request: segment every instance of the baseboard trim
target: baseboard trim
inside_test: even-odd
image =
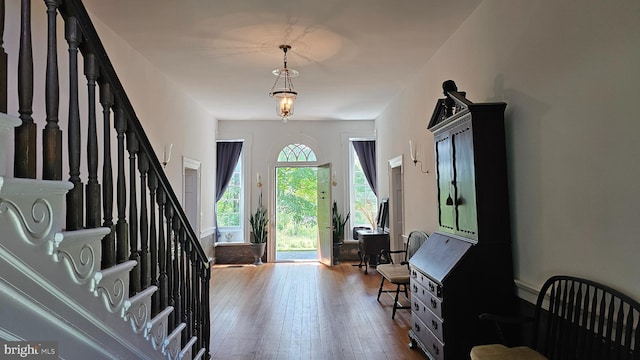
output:
[[[517,279],[514,280],[516,286],[517,296],[524,300],[534,304],[536,303],[537,299],[540,289],[537,288],[527,283]]]

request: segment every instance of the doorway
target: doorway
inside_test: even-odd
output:
[[[404,249],[404,241],[403,237],[404,231],[404,177],[402,163],[402,156],[389,160],[389,178],[390,189],[389,193],[390,203],[390,244],[391,250],[400,250]],[[400,254],[392,254],[394,262],[399,262],[403,260]]]
[[[331,221],[331,195],[330,182],[331,164],[325,164],[318,166],[281,166],[275,168],[275,245],[276,251],[275,261],[319,261],[328,266],[332,265]]]
[[[200,198],[200,169],[201,165],[199,161],[183,157],[183,207],[188,220],[196,234],[199,236],[200,232],[200,213],[201,209]]]
[[[318,191],[317,184],[317,166],[283,166],[275,168],[275,184],[276,190],[275,205],[275,225],[276,261],[318,261],[318,233],[317,204],[316,200]]]

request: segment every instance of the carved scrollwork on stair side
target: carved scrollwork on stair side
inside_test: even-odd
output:
[[[146,325],[150,318],[151,314],[151,297],[158,288],[155,286],[151,286],[140,293],[125,301],[121,316],[126,320],[124,321],[130,320],[134,333],[140,333]]]
[[[164,341],[162,347],[162,353],[170,360],[176,360],[180,351],[181,351],[180,346],[181,333],[186,326],[186,323],[180,323],[173,331]]]
[[[128,281],[123,280],[118,278],[111,282],[110,286],[97,286],[97,293],[102,293],[105,297],[105,302],[110,312],[115,312],[121,307],[124,302],[125,296],[125,292],[128,287]]]
[[[146,324],[144,335],[147,340],[151,341],[153,348],[156,350],[160,349],[163,343],[167,336],[168,326],[168,317],[174,308],[171,306],[170,305],[152,319]]]
[[[115,313],[123,306],[124,302],[128,296],[129,282],[129,271],[137,264],[136,261],[130,260],[128,261],[117,265],[99,272],[96,272],[92,280],[90,290],[97,296],[104,295],[105,304],[108,310]]]
[[[132,328],[136,333],[140,333],[146,324],[149,317],[150,312],[150,308],[147,304],[143,303],[138,306],[128,309],[125,314],[124,318],[131,321]]]
[[[68,260],[69,267],[75,278],[79,283],[83,284],[90,280],[96,269],[97,265],[95,251],[91,244],[80,244],[82,245],[75,248],[59,249],[58,254]]]
[[[23,239],[27,242],[34,245],[41,245],[51,232],[53,221],[51,204],[46,199],[40,198],[36,199],[31,205],[30,216],[26,216],[20,205],[13,201],[5,198],[0,198],[0,215],[7,214],[13,219]]]
[[[57,233],[54,237],[52,243],[52,254],[55,261],[59,261],[63,258],[67,260],[68,268],[73,278],[80,284],[84,284],[93,279],[96,271],[99,271],[99,266],[102,252],[101,245],[101,239],[109,232],[109,228],[95,228]]]

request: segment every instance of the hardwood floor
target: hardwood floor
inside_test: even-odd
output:
[[[427,359],[419,349],[409,349],[410,310],[398,310],[395,320],[391,319],[393,299],[383,293],[379,303],[376,298],[381,276],[372,268],[367,276],[358,268],[347,262],[330,268],[317,263],[269,263],[261,266],[245,265],[216,265],[212,266],[211,293],[211,353],[214,359],[316,359],[320,360],[345,359]]]

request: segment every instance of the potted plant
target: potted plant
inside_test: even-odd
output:
[[[267,209],[263,206],[262,199],[262,193],[261,191],[258,202],[258,206],[255,213],[250,216],[251,234],[250,240],[255,261],[254,264],[258,265],[262,265],[262,257],[264,254],[267,237],[267,228],[268,222]]]
[[[344,239],[345,230],[345,226],[350,216],[350,211],[343,220],[342,216],[338,210],[336,202],[334,200],[333,205],[332,214],[333,236],[333,264],[335,265],[339,264],[339,260],[340,254]]]

